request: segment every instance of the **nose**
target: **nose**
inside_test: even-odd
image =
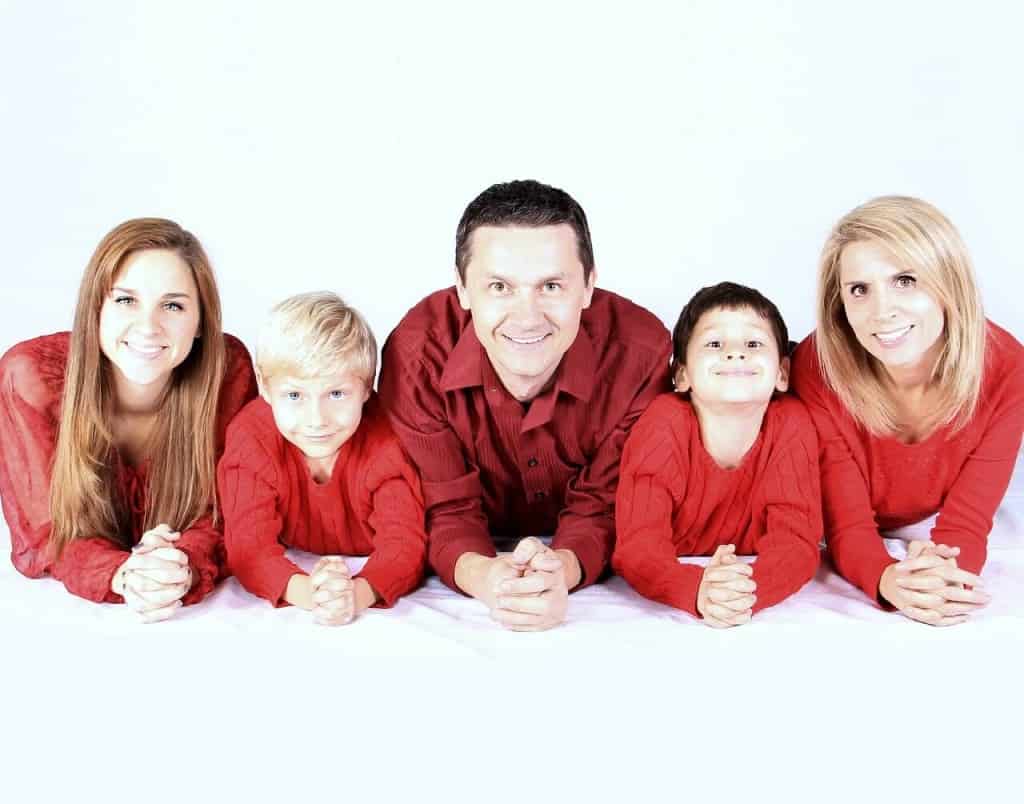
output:
[[[873,318],[877,320],[883,320],[892,316],[891,303],[892,299],[887,288],[883,286],[873,288],[874,292],[870,294],[870,312]]]
[[[523,288],[516,296],[513,311],[513,317],[516,324],[524,330],[542,322],[543,318],[539,299],[531,288]]]
[[[312,429],[319,429],[325,426],[325,418],[323,414],[323,402],[319,399],[313,399],[310,404],[310,407],[308,420],[309,424]]]
[[[726,359],[731,360],[736,359],[741,360],[745,360],[746,356],[745,348],[741,345],[737,344],[733,344],[728,347],[726,353]]]
[[[135,324],[136,328],[148,335],[157,334],[160,330],[160,311],[159,307],[150,307],[139,314]]]

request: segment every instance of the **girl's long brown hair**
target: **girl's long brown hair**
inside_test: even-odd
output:
[[[210,262],[197,238],[172,221],[158,218],[141,218],[123,222],[104,237],[91,258],[81,282],[72,330],[50,493],[52,524],[50,546],[57,557],[72,539],[100,536],[126,548],[134,539],[128,502],[118,497],[111,422],[115,404],[110,362],[101,352],[99,332],[100,310],[128,256],[143,249],[173,250],[190,268],[198,291],[200,308],[199,334],[188,356],[173,372],[148,443],[149,468],[147,477],[145,530],[165,521],[173,530],[184,530],[215,506],[215,422],[226,359],[219,296]]]

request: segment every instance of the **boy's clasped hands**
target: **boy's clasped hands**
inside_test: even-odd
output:
[[[752,616],[752,608],[756,601],[756,584],[752,577],[753,566],[737,559],[734,544],[719,545],[705,569],[698,591],[697,608],[707,625],[717,628],[725,628],[748,623]]]

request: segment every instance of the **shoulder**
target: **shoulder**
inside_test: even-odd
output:
[[[418,358],[444,358],[451,352],[462,333],[470,323],[470,313],[461,308],[455,288],[453,286],[430,294],[408,311],[388,337],[384,346],[385,354],[392,359],[411,360]]]
[[[70,347],[70,332],[60,332],[23,341],[10,348],[0,359],[0,392],[6,399],[16,395],[35,407],[44,407],[62,395]]]
[[[223,333],[226,359],[226,376],[231,377],[240,373],[253,374],[252,363],[249,351],[242,341],[234,335]]]
[[[690,402],[678,393],[668,392],[661,394],[655,398],[640,417],[630,432],[630,438],[636,441],[646,441],[669,438],[676,441],[688,438],[694,427],[698,426],[695,413]]]
[[[1005,376],[1013,374],[1019,376],[1018,372],[1024,365],[1024,346],[1009,332],[988,320],[987,325],[986,360],[986,374],[994,373],[1000,376]],[[1024,377],[1018,380],[1024,383]]]
[[[247,455],[259,454],[268,459],[280,453],[282,437],[276,427],[270,405],[261,398],[257,397],[244,406],[232,420],[227,429],[227,441],[225,454],[230,459],[238,460]]]
[[[582,313],[581,326],[591,338],[596,349],[603,352],[609,346],[623,347],[659,358],[671,350],[671,338],[667,328],[653,313],[628,299],[612,292],[598,288],[593,292],[590,306]]]
[[[364,406],[361,422],[354,437],[357,449],[352,452],[360,463],[360,471],[366,478],[369,485],[378,485],[386,478],[415,473],[412,463],[406,454],[393,430],[384,407],[376,393],[372,393]]]
[[[765,416],[765,426],[777,440],[784,442],[796,441],[815,437],[815,430],[812,418],[803,402],[793,394],[785,393],[777,396],[770,401]]]

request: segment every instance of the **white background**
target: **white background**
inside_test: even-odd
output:
[[[124,218],[145,215],[169,216],[199,235],[218,272],[227,327],[251,345],[267,308],[290,293],[325,288],[339,292],[365,313],[381,340],[423,294],[451,283],[455,226],[466,204],[491,182],[531,177],[566,188],[590,215],[601,284],[650,307],[670,326],[696,288],[727,278],[755,285],[778,302],[796,339],[812,328],[816,258],[832,223],[852,206],[881,193],[915,194],[934,202],[958,225],[973,255],[989,316],[1022,338],[1019,188],[1024,184],[1024,65],[1019,38],[1024,15],[1013,3],[856,2],[630,3],[622,10],[562,3],[99,3],[0,2],[0,159],[2,163],[3,291],[9,301],[0,320],[0,351],[27,337],[69,327],[80,273],[102,235]]]
[[[571,191],[589,213],[601,285],[631,297],[671,324],[688,297],[699,287],[726,278],[756,285],[781,306],[795,338],[812,328],[816,257],[832,223],[854,205],[883,192],[921,195],[958,224],[974,257],[990,317],[1023,337],[1020,186],[1024,185],[1023,14],[1010,2],[630,2],[610,10],[600,3],[0,3],[0,346],[70,326],[77,281],[99,238],[120,220],[143,215],[173,217],[201,238],[214,260],[225,308],[225,325],[251,345],[266,309],[287,294],[326,287],[344,295],[366,314],[381,340],[413,303],[451,281],[455,225],[466,204],[491,182],[533,177]],[[14,646],[4,641],[3,799],[21,802],[50,790],[91,801],[85,792],[100,788],[114,800],[202,801],[216,790],[224,801],[254,786],[276,800],[356,797],[348,792],[402,787],[413,800],[685,800],[687,791],[708,790],[715,800],[915,800],[927,795],[996,801],[1014,770],[1020,705],[1018,644],[996,617],[951,644],[938,632],[797,627],[740,631],[636,655],[568,660],[571,627],[543,638],[563,647],[550,655],[525,640],[522,665],[447,660],[373,664],[317,650],[321,636],[265,640],[251,622],[270,623],[270,608],[236,620],[187,619],[165,631],[125,628],[106,607],[73,634],[52,624],[85,622],[84,608],[49,581],[11,579],[6,618],[19,626]]]

